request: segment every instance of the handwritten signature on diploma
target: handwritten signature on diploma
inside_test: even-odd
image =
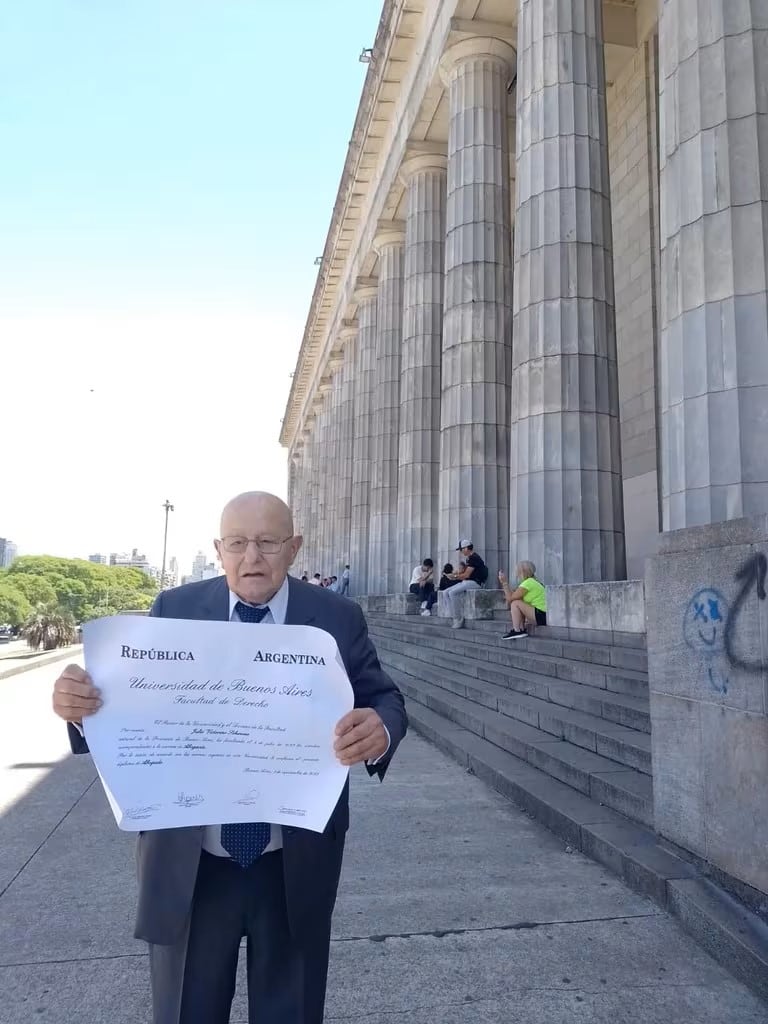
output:
[[[250,806],[257,802],[260,798],[261,794],[259,790],[254,788],[250,790],[241,798],[235,801],[238,804],[246,806]]]
[[[131,820],[142,820],[150,818],[161,806],[157,804],[147,806],[127,808],[125,811],[125,817]]]
[[[180,792],[173,803],[177,806],[185,808],[189,808],[198,806],[204,802],[204,797],[200,794],[195,794],[191,795]]]

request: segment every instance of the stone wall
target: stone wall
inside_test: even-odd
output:
[[[656,218],[658,192],[650,186],[658,180],[656,169],[655,43],[651,37],[636,52],[608,91],[609,147],[611,173],[617,341],[627,559],[628,578],[643,575],[645,557],[656,550],[659,531],[658,466],[657,462],[658,436],[656,379],[656,288],[658,269]]]
[[[649,560],[646,579],[649,673],[652,727],[655,824],[659,833],[761,893],[768,894],[768,615],[765,585],[768,565],[768,516],[677,531],[663,536],[659,554]]]
[[[597,632],[612,635],[605,638],[609,643],[614,641],[613,634],[634,634],[640,639],[646,631],[644,584],[642,580],[623,581],[551,586],[547,586],[547,622],[550,627],[587,631],[593,636]]]

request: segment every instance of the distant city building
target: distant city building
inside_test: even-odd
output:
[[[100,554],[92,554],[88,556],[88,561],[92,563],[97,564],[108,565],[108,556]]]
[[[0,568],[9,567],[17,556],[17,545],[8,539],[4,538],[0,538]]]
[[[193,561],[192,571],[190,575],[185,575],[182,579],[183,584],[214,578],[220,574],[220,568],[215,562],[206,562],[206,555],[202,552],[198,552]]]
[[[134,548],[130,554],[125,554],[111,553],[109,557],[109,564],[112,566],[138,569],[159,583],[161,574],[160,570],[150,564],[145,554],[139,553],[137,548]]]
[[[172,557],[166,570],[163,585],[164,589],[178,586],[179,576],[178,561],[176,557]]]

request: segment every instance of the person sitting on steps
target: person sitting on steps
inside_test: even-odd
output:
[[[452,617],[452,628],[456,629],[464,627],[464,617],[460,614],[461,606],[459,595],[466,591],[480,588],[486,583],[488,576],[488,568],[480,555],[475,552],[472,540],[461,540],[457,549],[466,558],[466,564],[460,572],[454,574],[456,585],[447,590],[445,596],[447,605]]]
[[[443,567],[438,587],[439,592],[440,591],[446,590],[454,586],[458,583],[458,580],[454,578],[454,566],[450,563],[445,563]]]
[[[513,590],[509,583],[505,573],[499,571],[498,578],[504,592],[505,599],[510,609],[513,628],[502,637],[507,641],[527,637],[526,624],[546,626],[546,588],[535,576],[536,568],[531,561],[523,561],[517,565],[515,572],[519,582],[517,588]]]
[[[434,584],[434,564],[432,558],[425,558],[422,564],[414,568],[408,591],[421,599],[421,616],[430,616],[432,607],[437,599]]]

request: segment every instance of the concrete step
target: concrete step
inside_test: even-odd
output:
[[[585,662],[591,665],[642,673],[647,677],[647,653],[645,649],[616,645],[610,642],[597,643],[593,637],[586,641],[559,638],[545,628],[540,628],[524,639],[513,641],[503,641],[504,626],[489,620],[468,620],[463,630],[451,630],[450,620],[441,618],[377,613],[368,615],[369,628],[375,629],[377,625],[390,626],[410,635],[455,637],[459,636],[467,642],[487,645],[508,647],[514,646],[528,652],[571,661]]]
[[[386,638],[457,655],[479,663],[489,662],[493,665],[513,667],[523,671],[583,684],[636,697],[648,697],[647,673],[537,653],[529,648],[530,640],[502,641],[501,634],[493,635],[466,630],[456,631],[430,628],[412,629],[409,624],[378,621],[371,621],[368,626],[374,638]]]
[[[563,627],[546,626],[535,628],[535,635],[542,640],[558,640],[563,642],[570,641],[580,644],[628,648],[645,652],[647,648],[645,634],[632,634],[601,630],[587,630]],[[510,619],[509,614],[505,612],[498,618],[483,620],[467,620],[464,628],[469,631],[497,633],[500,625],[509,627]],[[450,629],[450,620],[443,618],[439,621],[447,623]]]
[[[702,875],[683,853],[662,840],[650,829],[626,820],[620,814],[542,772],[528,762],[422,705],[411,700],[408,707],[412,728],[544,825],[572,847],[606,866],[634,890],[644,894],[677,918],[683,927],[714,957],[760,997],[768,1002],[768,928],[763,921]]]
[[[384,650],[383,644],[381,654],[387,667],[395,667],[418,679],[423,679],[478,704],[529,725],[557,738],[615,761],[621,765],[647,774],[651,774],[651,739],[648,734],[631,729],[598,716],[564,706],[548,704],[540,697],[533,697],[528,693],[510,692],[507,686],[464,675],[460,672],[414,661],[403,655]]]
[[[509,691],[505,696],[509,705],[522,709],[514,715],[539,728],[539,712],[549,715],[553,709],[540,706],[553,704],[578,711],[635,731],[650,734],[650,710],[647,698],[635,697],[565,680],[561,680],[493,663],[476,662],[466,654],[461,658],[402,640],[394,640],[382,634],[372,633],[373,637],[382,660],[387,664],[392,664],[396,658],[405,660],[405,669],[415,675],[430,679],[438,684],[450,673],[458,673],[463,682],[475,681],[479,684],[493,684]]]
[[[515,706],[504,707],[505,698],[498,694],[499,708],[486,706],[443,686],[414,676],[407,669],[388,664],[387,668],[408,699],[409,713],[414,703],[418,703],[522,759],[576,790],[599,801],[632,819],[647,824],[652,821],[652,783],[649,776],[562,738],[556,718],[543,723],[550,729],[535,726],[507,712],[520,711]]]

